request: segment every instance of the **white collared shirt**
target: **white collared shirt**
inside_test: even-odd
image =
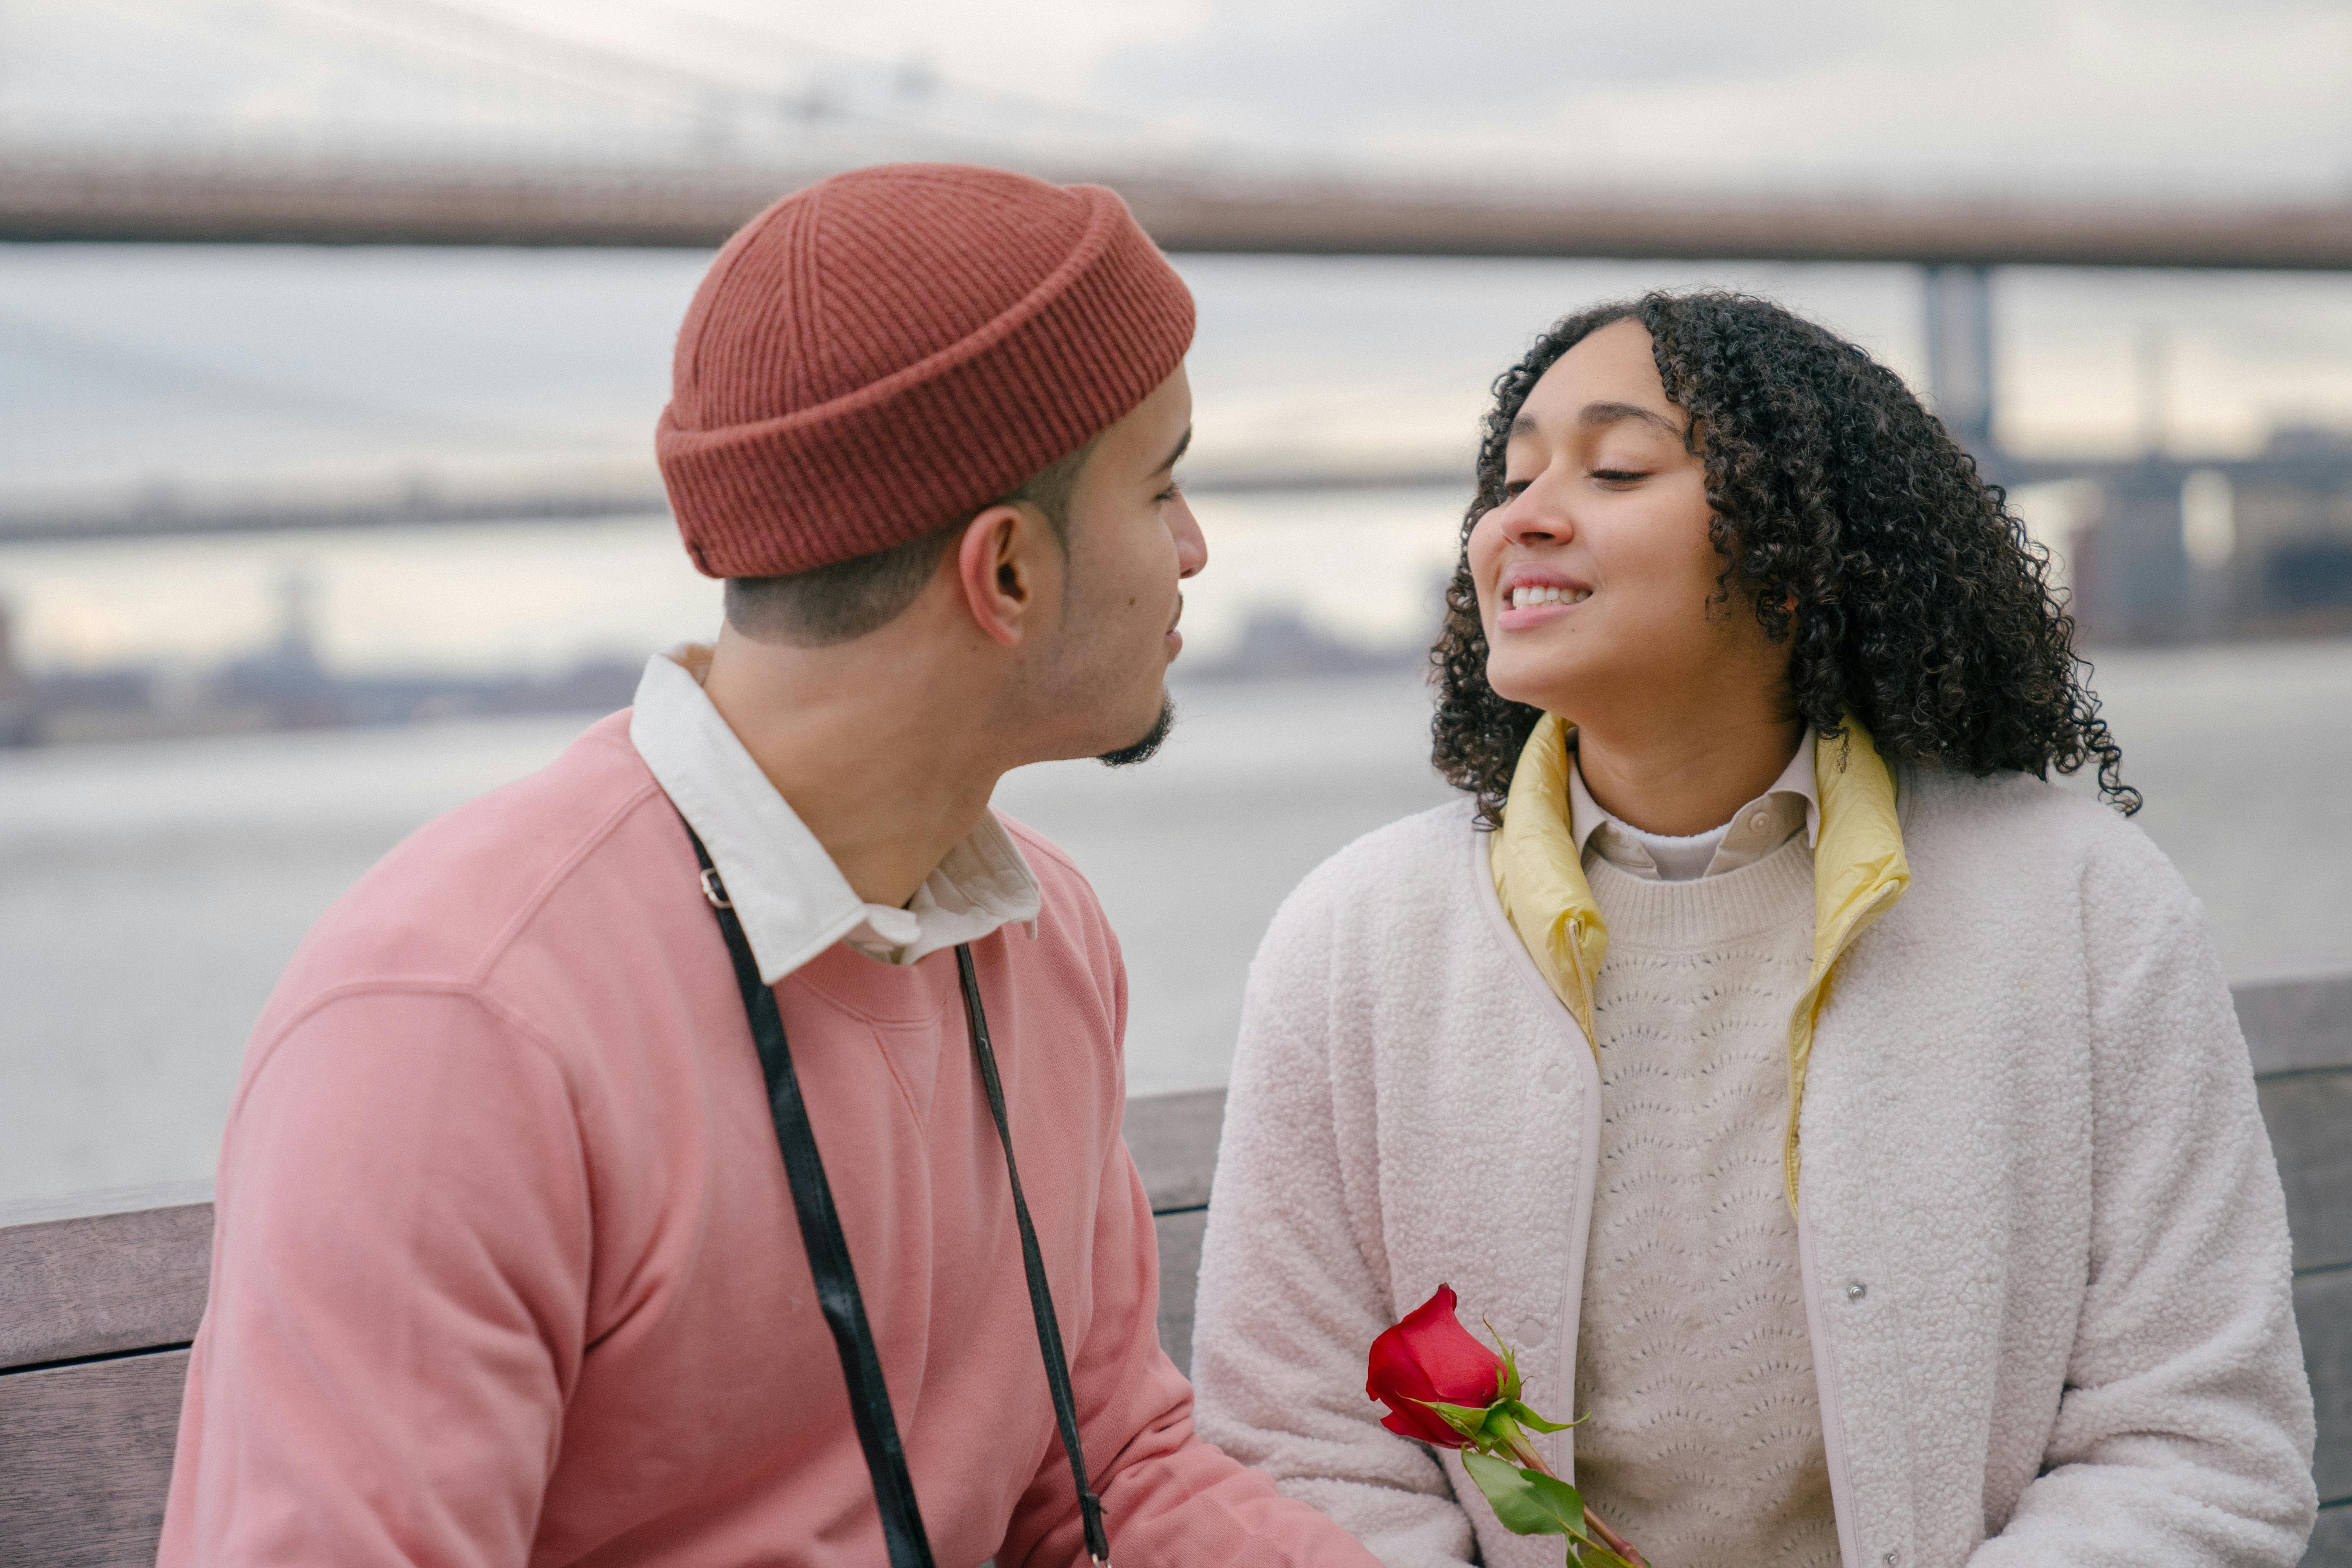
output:
[[[1034,923],[1041,903],[1039,884],[1010,833],[992,812],[946,855],[903,910],[866,902],[858,897],[824,848],[783,799],[704,693],[698,672],[707,667],[708,650],[691,645],[650,658],[635,695],[629,734],[642,759],[709,853],[766,983],[772,985],[840,940],[883,962],[909,965],[934,952],[977,940],[1011,922]]]
[[[1575,752],[1571,748],[1570,776],[1570,829],[1580,855],[1598,854],[1623,870],[1651,880],[1681,881],[1728,872],[1765,858],[1802,829],[1809,847],[1817,847],[1821,816],[1814,766],[1815,733],[1809,725],[1789,765],[1763,794],[1743,805],[1728,821],[1707,832],[1689,837],[1657,836],[1632,826],[1601,807],[1586,787]]]

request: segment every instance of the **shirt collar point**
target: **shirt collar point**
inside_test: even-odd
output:
[[[710,703],[694,666],[705,650],[687,645],[650,658],[637,690],[630,733],[640,757],[708,851],[725,881],[766,984],[775,984],[864,925],[903,954],[978,939],[1003,923],[1034,920],[1041,905],[1040,886],[1009,830],[991,812],[926,880],[932,910],[869,910]],[[937,909],[941,889],[952,889],[953,910]]]

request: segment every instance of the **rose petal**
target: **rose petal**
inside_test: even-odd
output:
[[[1420,1415],[1424,1425],[1417,1423],[1403,1414],[1391,1414],[1381,1418],[1380,1425],[1400,1436],[1423,1441],[1437,1447],[1462,1447],[1465,1444],[1462,1436],[1445,1424],[1432,1412],[1423,1411]]]
[[[1463,1447],[1463,1437],[1423,1402],[1434,1401],[1481,1408],[1498,1397],[1503,1364],[1501,1358],[1462,1328],[1456,1316],[1456,1298],[1450,1286],[1442,1284],[1428,1300],[1376,1338],[1368,1354],[1367,1395],[1387,1405],[1391,1413],[1381,1422],[1389,1430],[1440,1447]]]
[[[1464,1329],[1456,1314],[1456,1299],[1450,1288],[1443,1285],[1434,1295],[1398,1324],[1405,1352],[1417,1365],[1421,1377],[1435,1393],[1419,1396],[1472,1407],[1484,1407],[1498,1396],[1504,1364],[1503,1358]]]

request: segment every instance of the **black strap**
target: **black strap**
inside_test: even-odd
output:
[[[769,1091],[772,1118],[822,1310],[834,1335],[847,1384],[854,1420],[873,1483],[891,1568],[932,1568],[933,1561],[844,1233],[795,1076],[773,990],[762,981],[744,931],[705,846],[688,824],[687,829],[701,868],[701,889],[717,917],[730,954]],[[960,980],[976,1057],[1006,1156],[1031,1301],[1061,1438],[1072,1469],[1089,1556],[1108,1568],[1109,1555],[1099,1500],[1088,1488],[1066,1362],[1040,1252],[1013,1158],[1005,1105],[969,946],[957,948]]]
[[[701,889],[717,914],[733,964],[769,1092],[772,1119],[820,1307],[835,1339],[847,1384],[853,1419],[874,1485],[890,1568],[933,1568],[933,1560],[845,1238],[799,1088],[774,994],[760,975],[758,964],[708,851],[689,826],[688,830],[701,865]]]
[[[1088,1552],[1095,1564],[1108,1565],[1109,1553],[1099,1499],[1091,1491],[1084,1459],[1067,1363],[1036,1237],[1017,1171],[1005,1103],[969,944],[956,946],[961,985],[971,1039],[1005,1156],[1039,1343],[1063,1444],[1071,1468]]]

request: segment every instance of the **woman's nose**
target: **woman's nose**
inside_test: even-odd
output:
[[[1496,514],[1496,526],[1504,539],[1517,545],[1564,542],[1574,533],[1574,524],[1554,497],[1549,497],[1540,479],[1515,497]]]

